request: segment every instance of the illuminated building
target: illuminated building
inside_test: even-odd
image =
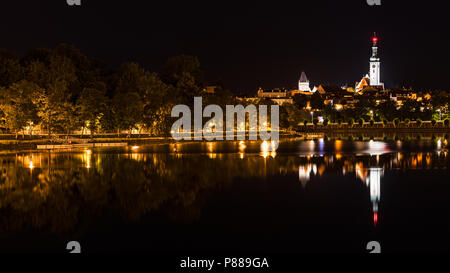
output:
[[[312,92],[311,88],[310,87],[310,83],[305,73],[306,72],[302,72],[298,85],[298,89],[299,91],[308,92]]]
[[[365,88],[370,86],[377,89],[384,89],[384,85],[381,81],[381,64],[378,52],[378,41],[379,41],[378,37],[374,34],[372,38],[372,44],[373,42],[372,51],[372,55],[369,62],[370,66],[369,69],[369,73],[365,76],[362,79],[359,83],[357,83],[355,88],[357,92],[361,91]]]

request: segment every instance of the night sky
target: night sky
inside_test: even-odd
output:
[[[211,83],[217,80],[236,93],[255,93],[258,87],[269,88],[283,87],[295,88],[301,71],[305,71],[313,84],[345,84],[352,85],[368,72],[372,33],[376,31],[380,39],[380,54],[382,62],[382,80],[387,87],[408,86],[418,88],[450,90],[449,73],[450,59],[448,49],[449,23],[447,1],[416,1],[382,0],[382,7],[371,7],[363,0],[340,0],[328,1],[310,0],[258,2],[245,1],[167,1],[163,4],[152,1],[118,1],[82,0],[82,7],[69,7],[65,0],[39,1],[11,0],[2,2],[0,9],[0,46],[21,55],[31,48],[40,47],[53,47],[62,42],[74,44],[90,57],[103,60],[109,67],[117,69],[121,62],[136,61],[152,71],[158,71],[168,57],[183,54],[198,56],[208,79]]]

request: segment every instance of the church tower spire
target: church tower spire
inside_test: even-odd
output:
[[[298,86],[298,89],[301,91],[308,92],[312,92],[311,88],[310,87],[310,82],[307,77],[305,72],[303,71],[300,78]]]
[[[378,42],[379,40],[375,32],[372,38],[373,45],[372,48],[372,55],[370,59],[370,71],[369,69],[370,85],[373,86],[378,86],[382,85],[380,79],[380,59],[378,53]]]

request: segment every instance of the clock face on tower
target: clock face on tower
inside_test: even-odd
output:
[[[376,65],[371,66],[374,68],[376,68]]]

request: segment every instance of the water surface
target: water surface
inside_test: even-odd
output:
[[[5,152],[0,155],[0,251],[39,251],[64,252],[68,241],[80,241],[84,252],[119,251],[136,251],[165,253],[226,252],[234,253],[365,252],[366,243],[375,240],[381,241],[384,252],[411,251],[448,251],[449,236],[450,186],[448,168],[450,164],[445,139],[438,139],[431,141],[323,141],[283,141],[276,153],[266,150],[270,143],[242,142],[167,144],[93,150]]]

